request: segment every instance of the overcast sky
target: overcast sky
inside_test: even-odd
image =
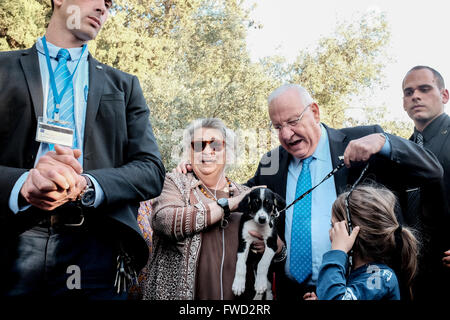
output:
[[[299,50],[315,45],[320,37],[332,34],[338,21],[342,19],[350,20],[356,19],[367,10],[377,10],[385,12],[391,31],[391,41],[388,48],[388,53],[394,61],[387,65],[385,72],[387,90],[380,92],[376,92],[373,103],[388,106],[393,118],[404,120],[409,119],[403,110],[402,99],[401,82],[406,72],[415,65],[428,65],[438,70],[444,78],[448,88],[450,81],[450,56],[447,50],[449,38],[450,18],[450,0],[429,0],[425,1],[413,0],[317,0],[313,1],[291,0],[246,0],[250,3],[258,3],[251,17],[264,25],[261,30],[250,30],[248,37],[248,48],[253,59],[276,54],[284,56],[289,60],[293,59]],[[448,114],[450,106],[445,106]]]

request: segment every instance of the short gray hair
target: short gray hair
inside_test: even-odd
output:
[[[183,144],[184,156],[186,160],[190,160],[191,148],[191,142],[194,137],[194,133],[197,129],[204,128],[208,128],[215,129],[221,132],[223,136],[225,142],[226,160],[226,169],[228,169],[230,165],[236,163],[236,159],[237,141],[236,135],[233,130],[229,129],[220,118],[200,118],[200,119],[196,119],[191,122],[184,131],[183,138]]]
[[[268,105],[270,105],[272,101],[288,90],[291,89],[296,89],[300,96],[304,105],[306,106],[314,102],[313,98],[311,96],[307,90],[303,87],[297,84],[283,84],[283,85],[274,90],[269,96],[268,99]]]

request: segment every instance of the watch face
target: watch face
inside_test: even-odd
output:
[[[224,198],[221,198],[217,200],[217,203],[221,206],[223,207],[228,205],[228,199]]]
[[[89,189],[91,190],[86,191],[82,197],[81,202],[82,204],[86,206],[90,206],[94,204],[95,198],[95,192],[93,189]]]

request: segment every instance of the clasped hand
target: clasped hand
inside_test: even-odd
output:
[[[365,162],[369,160],[371,156],[379,152],[385,144],[386,140],[380,133],[375,133],[350,141],[346,148],[344,152],[344,162],[347,168],[351,167],[351,162]]]
[[[20,193],[28,203],[43,210],[49,211],[53,210],[67,202],[76,200],[79,195],[86,187],[86,182],[85,177],[81,176],[82,170],[81,164],[77,161],[81,154],[81,150],[55,145],[55,151],[50,151],[41,157],[35,167],[31,169],[27,178],[21,189]]]

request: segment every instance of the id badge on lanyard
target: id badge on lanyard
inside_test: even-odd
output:
[[[43,117],[39,117],[38,122],[36,136],[36,141],[42,142],[50,144],[56,144],[69,147],[73,147],[74,130],[73,126],[72,129],[69,124],[65,122],[57,121],[53,121],[49,119],[44,119]]]
[[[55,103],[55,111],[53,114],[53,118],[49,119],[45,119],[44,117],[39,117],[36,134],[36,141],[52,144],[57,144],[65,146],[72,147],[73,145],[74,134],[75,130],[74,123],[63,121],[59,119],[60,102],[69,84],[72,83],[73,77],[76,71],[86,48],[86,45],[83,46],[82,52],[77,64],[73,72],[67,81],[65,86],[58,95],[55,78],[51,64],[50,57],[45,37],[45,35],[42,40],[46,58],[52,91]]]

